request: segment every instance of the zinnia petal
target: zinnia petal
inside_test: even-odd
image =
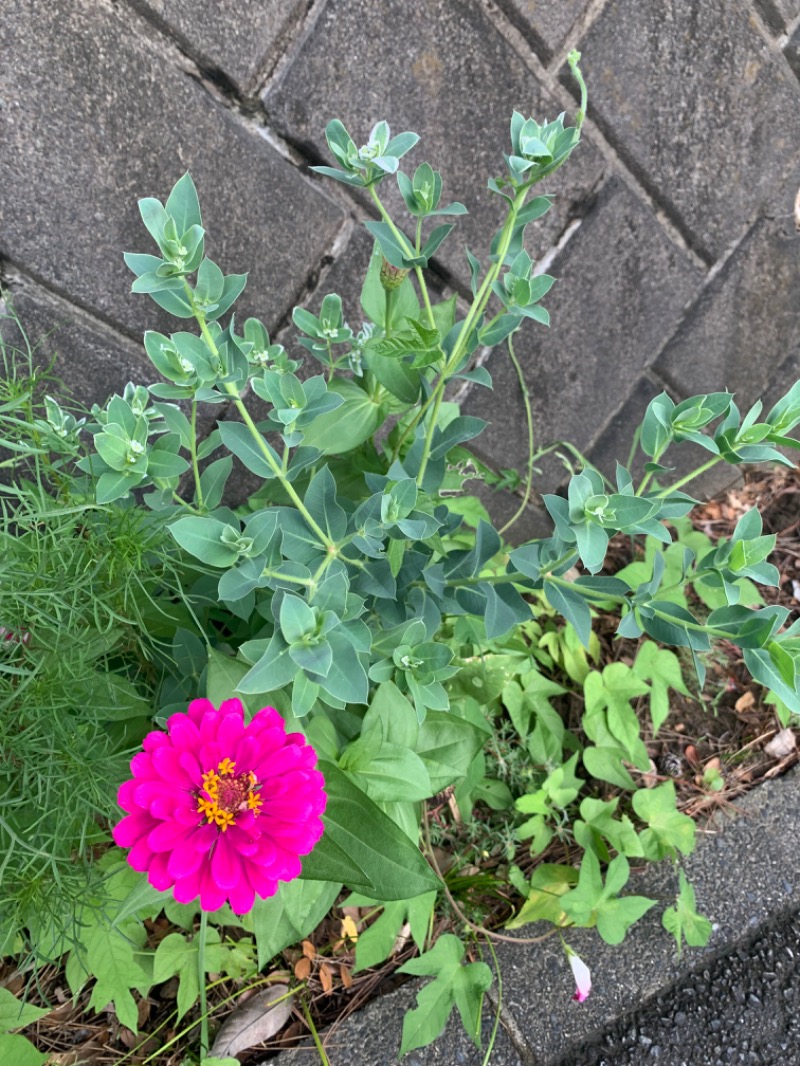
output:
[[[301,872],[300,858],[313,848],[324,832],[320,815],[325,808],[324,778],[315,768],[317,755],[301,734],[287,734],[282,717],[272,708],[261,709],[246,726],[243,706],[238,699],[225,700],[218,711],[209,700],[193,700],[186,712],[170,716],[167,732],[151,731],[131,764],[133,777],[119,788],[118,800],[127,814],[112,831],[118,846],[131,849],[127,860],[135,869],[147,872],[151,884],[162,890],[172,888],[177,902],[187,903],[199,897],[201,910],[217,910],[227,901],[238,915],[250,911],[257,895],[265,899],[274,894],[280,881],[292,880]]]

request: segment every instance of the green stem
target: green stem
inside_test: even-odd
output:
[[[417,475],[417,484],[421,485],[426,470],[438,413],[443,397],[446,385],[455,368],[459,365],[463,357],[463,352],[475,323],[479,320],[492,294],[492,286],[503,268],[514,230],[516,219],[523,206],[529,187],[519,189],[510,208],[504,224],[495,260],[492,264],[470,307],[451,354],[437,381],[433,394],[433,410],[430,416],[419,471]]]
[[[316,1048],[319,1055],[322,1066],[330,1066],[330,1061],[324,1049],[309,1009],[307,1001],[304,998],[302,1002],[304,1016]]]
[[[658,498],[663,498],[682,486],[700,475],[710,469],[723,459],[718,455],[713,457],[682,478],[666,489],[662,490],[658,495]]]
[[[527,476],[524,495],[521,503],[512,517],[498,531],[501,536],[514,525],[524,512],[531,497],[532,488],[534,453],[534,437],[533,420],[529,389],[525,380],[521,365],[514,352],[513,333],[508,336],[507,341],[509,356],[515,369],[525,409],[528,440],[528,453]]]
[[[207,912],[201,909],[200,923],[197,935],[198,965],[198,974],[201,1018],[200,1053],[201,1060],[207,1057],[209,1046],[209,1037],[206,980],[205,959],[205,951],[207,928]]]
[[[315,521],[263,439],[234,385],[229,382],[221,382],[222,387],[232,399],[237,410],[254,439],[266,461],[309,527],[329,550],[336,548],[335,544]],[[219,359],[219,352],[209,329],[204,315],[195,305],[191,287],[185,282],[185,288],[204,340],[210,351]]]
[[[548,576],[546,580],[578,592],[585,599],[593,598],[602,602],[630,603],[627,597],[582,587],[576,589],[574,583],[554,576]],[[686,621],[682,619],[677,623],[674,616],[651,605],[645,605],[649,606],[655,616],[674,625],[679,624],[681,627],[708,635],[708,627],[700,623]],[[737,634],[714,629],[714,636],[718,639],[726,639],[737,643]]]
[[[379,212],[397,240],[403,245],[408,255],[413,257],[414,251],[407,239],[394,223],[382,202],[374,186],[369,186],[368,190]],[[416,265],[415,273],[426,310],[430,326],[435,329],[436,325],[422,268]]]
[[[196,434],[197,418],[197,402],[194,398],[191,405],[191,432],[190,447],[191,461],[194,477],[196,502],[199,510],[203,510],[203,497],[201,485],[197,451],[197,438]]]

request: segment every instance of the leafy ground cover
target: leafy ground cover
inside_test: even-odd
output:
[[[219,933],[237,947],[210,992],[210,1004],[219,1023],[232,1016],[252,1045],[237,1054],[243,1064],[261,1061],[309,1036],[309,1022],[300,1008],[265,1010],[264,993],[278,1001],[283,988],[304,985],[312,1026],[334,1040],[339,1023],[372,998],[392,990],[404,978],[399,970],[419,953],[410,931],[414,915],[403,914],[397,930],[380,929],[372,907],[357,904],[344,892],[310,934],[284,949],[258,977],[254,977],[252,937],[234,924]],[[737,798],[761,780],[781,774],[800,758],[793,730],[784,727],[764,689],[752,681],[737,648],[724,644],[709,663],[707,687],[700,699],[671,690],[667,715],[655,738],[644,699],[638,711],[656,782],[674,780],[679,808],[704,826],[712,818],[735,816]],[[507,813],[494,810],[497,790],[524,796],[530,764],[501,693],[497,726],[484,751],[488,779],[494,781],[466,818],[453,789],[447,789],[427,805],[431,846],[458,909],[446,905],[436,920],[438,936],[463,928],[463,917],[492,929],[503,929],[523,905],[523,897],[509,884],[508,869],[514,862],[528,879],[537,865],[548,861],[547,850],[532,861],[526,846],[509,827]],[[137,1035],[125,1025],[112,1007],[97,1012],[91,988],[72,998],[61,965],[44,966],[34,977],[9,956],[0,966],[0,986],[45,1012],[19,1031],[57,1066],[114,1064],[178,1066],[184,1062],[184,1045],[197,1023],[195,1007],[177,1022],[182,976],[180,969],[136,1002]],[[743,512],[755,506],[763,513],[766,532],[778,535],[772,559],[780,572],[779,586],[763,591],[766,600],[796,612],[800,586],[800,474],[782,469],[748,474],[743,483],[695,509],[692,534],[712,539],[729,536]],[[599,616],[595,625],[597,644],[588,660],[597,671],[613,664],[633,665],[637,643],[614,637],[614,622]],[[148,947],[155,949],[186,929],[165,913],[145,923]],[[578,695],[558,693],[552,704],[565,721],[579,713]],[[387,960],[359,969],[382,934],[392,942]],[[629,541],[618,537],[611,552],[615,567],[633,562]],[[506,673],[493,678],[490,658],[482,665],[490,696]],[[258,1025],[241,1012],[249,1000],[257,1009]],[[566,844],[555,840],[549,848],[563,861]],[[568,671],[554,672],[566,689],[571,684]]]

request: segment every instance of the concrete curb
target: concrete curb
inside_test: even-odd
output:
[[[758,936],[767,936],[774,926],[800,910],[800,802],[800,770],[796,769],[779,780],[765,782],[737,803],[735,817],[717,817],[717,827],[708,831],[684,866],[697,894],[698,909],[712,920],[715,928],[709,946],[703,950],[689,949],[679,961],[675,956],[674,942],[661,925],[661,913],[674,897],[677,880],[667,863],[633,874],[627,891],[664,901],[633,928],[622,945],[611,949],[593,931],[570,932],[569,941],[592,969],[593,992],[581,1006],[570,999],[575,986],[557,939],[537,945],[501,945],[497,952],[503,983],[502,1024],[491,1060],[492,1066],[573,1066],[585,1048],[622,1021],[634,1023],[637,1015],[649,1002],[668,1000],[684,981]],[[414,982],[377,1001],[344,1023],[326,1048],[333,1066],[391,1066],[397,1062],[403,1016],[420,985]],[[411,1053],[403,1060],[404,1066],[443,1064],[481,1066],[484,1058],[452,1020],[434,1046]],[[317,1061],[313,1048],[297,1048],[270,1061],[281,1066],[303,1066]],[[717,988],[709,1008],[712,1018],[725,1007]],[[494,1020],[488,1003],[483,1026],[484,1048]],[[785,1051],[776,1046],[774,1062],[788,1062]],[[689,1062],[715,1061],[690,1057]],[[773,1061],[762,1056],[761,1066]]]

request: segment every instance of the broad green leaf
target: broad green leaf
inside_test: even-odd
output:
[[[648,828],[640,835],[647,857],[656,860],[675,853],[676,849],[687,856],[694,850],[696,825],[691,818],[677,810],[675,786],[671,780],[655,788],[637,790],[632,797],[633,808],[639,817],[648,824]]]
[[[640,896],[617,897],[627,882],[629,875],[629,864],[624,855],[617,856],[608,867],[605,885],[602,880],[599,860],[592,850],[584,852],[577,887],[563,897],[563,909],[576,925],[589,928],[596,925],[601,936],[607,943],[614,945],[623,940],[628,928],[654,905],[655,901]]]
[[[260,435],[256,438],[244,424],[237,422],[219,422],[218,428],[222,442],[251,472],[262,478],[270,479],[275,477],[276,470],[280,469],[280,462],[276,453],[269,443]]]
[[[202,222],[198,196],[196,188],[190,175],[187,171],[176,183],[170,193],[165,205],[166,213],[174,217],[179,238],[193,226],[201,226]]]
[[[417,994],[417,1006],[404,1016],[402,1042],[400,1052],[401,1057],[411,1050],[428,1045],[442,1032],[453,1007],[457,1007],[466,1031],[476,1046],[480,1046],[480,1021],[483,998],[492,981],[491,969],[483,962],[463,964],[465,949],[463,943],[454,934],[443,934],[432,949],[401,967],[400,972],[435,977]]]
[[[416,751],[426,766],[429,774],[433,795],[466,775],[473,758],[486,742],[486,734],[474,725],[450,712],[429,711],[419,729]]]
[[[571,866],[548,864],[540,864],[535,870],[530,883],[528,897],[516,915],[506,922],[506,928],[513,929],[538,921],[547,921],[560,927],[569,923],[561,905],[561,897],[575,886],[578,879],[578,872]]]
[[[25,1036],[0,1033],[0,1062],[9,1064],[9,1066],[42,1066],[50,1060],[50,1056],[37,1050]]]
[[[404,747],[382,740],[376,754],[369,752],[364,744],[365,738],[363,734],[346,748],[340,761],[340,766],[348,775],[369,797],[377,802],[391,802],[398,801],[415,802],[427,799],[434,793],[426,765],[418,755]]]
[[[375,400],[352,380],[335,376],[328,384],[328,392],[343,397],[343,403],[334,410],[317,416],[309,425],[303,428],[303,445],[317,449],[324,455],[345,454],[357,447],[373,434],[382,423],[385,416],[385,409],[381,402]]]
[[[230,542],[226,543],[222,538],[226,530],[239,535],[226,523],[210,517],[202,516],[186,516],[179,519],[168,527],[170,533],[179,545],[193,556],[210,565],[218,567],[229,567],[239,559],[240,554]]]
[[[383,901],[408,898],[422,894],[438,887],[438,881],[419,850],[392,820],[334,764],[322,760],[318,765],[324,776],[328,803],[323,819],[325,826],[324,840],[329,840],[363,871],[363,878],[341,878],[348,886]],[[303,861],[303,877],[319,880],[328,879],[324,867],[318,856],[319,845]]]
[[[668,692],[670,688],[686,696],[690,695],[683,679],[679,659],[674,653],[666,649],[661,649],[652,641],[644,641],[640,647],[632,669],[637,677],[650,682],[650,712],[655,736],[670,712]]]
[[[544,587],[545,595],[550,605],[566,619],[575,629],[584,647],[589,648],[591,633],[591,617],[590,610],[585,599],[579,594],[564,586],[555,584],[551,581],[545,581]]]
[[[251,915],[258,951],[258,965],[261,970],[280,952],[291,944],[298,943],[320,923],[335,901],[341,889],[341,884],[336,882],[307,880],[302,878],[280,885],[276,894],[266,899],[256,898]]]
[[[0,1034],[12,1030],[26,1027],[49,1013],[50,1008],[40,1008],[23,1002],[17,999],[8,989],[0,987]]]
[[[432,891],[418,897],[385,904],[381,915],[360,934],[356,946],[356,959],[355,972],[380,964],[392,955],[401,928],[408,920],[416,945],[422,950],[427,933],[429,920],[438,894]],[[378,902],[361,897],[350,897],[348,905],[368,906]]]

